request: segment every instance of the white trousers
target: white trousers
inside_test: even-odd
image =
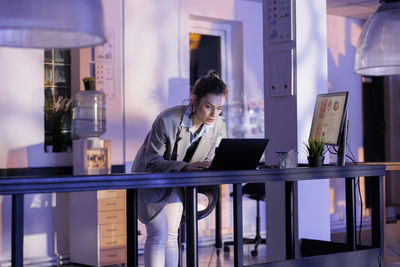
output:
[[[147,236],[144,248],[144,259],[145,267],[177,267],[178,265],[179,250],[178,243],[178,231],[182,217],[183,207],[183,188],[174,188],[166,205],[150,222],[145,225],[146,227]]]

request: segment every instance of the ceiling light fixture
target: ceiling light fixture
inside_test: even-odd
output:
[[[106,41],[104,32],[103,11],[100,0],[0,0],[0,46],[11,47],[36,48],[43,48],[47,49],[56,48],[66,48],[89,47],[104,43]]]
[[[400,74],[400,0],[380,0],[381,5],[374,14],[369,17],[362,30],[357,46],[355,59],[354,72],[358,74],[369,76],[374,76],[395,75]]]

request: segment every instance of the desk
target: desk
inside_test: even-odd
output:
[[[287,261],[264,264],[261,266],[318,266],[327,263],[323,266],[336,266],[332,259],[340,259],[341,267],[348,266],[383,266],[383,227],[384,223],[383,210],[383,190],[382,185],[385,172],[385,166],[377,165],[365,165],[363,166],[333,166],[318,168],[309,168],[233,171],[215,171],[160,173],[140,173],[82,176],[32,177],[1,177],[0,182],[0,194],[12,195],[12,266],[23,266],[23,204],[24,194],[59,192],[87,191],[111,189],[127,189],[127,234],[128,266],[137,266],[137,238],[136,233],[137,227],[136,190],[140,188],[186,187],[186,196],[187,206],[186,217],[188,228],[191,232],[187,237],[187,265],[191,267],[198,267],[197,250],[197,230],[196,209],[197,205],[196,186],[207,185],[233,184],[234,192],[234,260],[235,266],[243,267],[242,212],[242,183],[279,182],[286,182],[286,225],[287,229],[286,238],[286,253]],[[295,258],[294,247],[295,242],[294,235],[295,228],[293,213],[294,194],[293,193],[294,183],[298,181],[335,178],[342,178],[346,178],[347,251],[344,253],[323,256],[302,258]],[[360,251],[356,250],[355,242],[356,237],[354,177],[360,176],[377,176],[375,189],[377,194],[377,201],[372,213],[372,229],[373,239],[371,247]]]

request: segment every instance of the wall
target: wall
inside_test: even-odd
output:
[[[329,15],[327,16],[328,38],[328,92],[334,92],[349,91],[349,95],[347,107],[348,112],[349,126],[348,142],[357,160],[363,159],[363,144],[362,140],[363,136],[362,113],[362,90],[361,75],[353,74],[354,65],[355,51],[363,23],[361,20]]]
[[[327,92],[328,88],[327,77],[326,2],[317,0],[286,1],[293,4],[291,8],[293,14],[292,31],[294,36],[293,40],[288,39],[275,43],[270,41],[271,37],[268,27],[275,27],[274,24],[269,24],[268,15],[269,9],[272,5],[272,1],[264,1],[264,25],[268,26],[264,30],[264,62],[265,70],[264,74],[265,84],[265,128],[266,136],[272,139],[265,154],[268,164],[276,164],[275,151],[288,151],[292,149],[298,150],[299,163],[307,163],[302,142],[308,141],[315,99],[315,94]],[[294,212],[298,225],[295,234],[295,238],[299,239],[304,237],[325,240],[330,240],[329,203],[329,181],[309,181],[297,183],[296,193],[297,201],[295,205]],[[271,183],[266,186],[267,248],[267,255],[269,262],[285,259],[284,196],[284,183]],[[293,74],[294,95],[273,96],[271,92],[274,79],[277,79],[289,71]],[[273,69],[281,63],[271,59],[274,53],[289,51],[293,50],[293,65],[287,64],[285,69],[272,75]],[[299,255],[299,247],[296,243],[296,254]],[[279,33],[279,24],[277,28]]]
[[[327,19],[328,37],[328,91],[332,92],[349,91],[348,103],[347,105],[349,124],[348,137],[349,151],[348,147],[346,153],[351,156],[350,149],[353,153],[356,161],[363,161],[363,129],[362,98],[362,89],[361,76],[353,73],[356,46],[360,35],[363,23],[361,20],[328,15]],[[345,184],[344,179],[332,179],[330,182],[330,212],[332,231],[345,231]],[[360,180],[362,193],[364,196],[364,179]],[[336,162],[336,156],[331,154],[330,157],[330,162]],[[359,198],[357,195],[357,209],[360,208]],[[365,205],[363,205],[363,214],[367,214]],[[357,221],[361,220],[358,215]]]
[[[0,48],[0,91],[2,95],[0,99],[0,123],[2,127],[0,133],[0,168],[18,168],[56,166],[72,166],[72,153],[44,153],[44,111],[44,53],[42,49],[22,49]],[[56,263],[59,257],[68,256],[69,251],[68,232],[68,194],[36,194],[25,196],[24,256],[30,264]],[[107,132],[103,137],[112,140],[113,147],[112,154],[112,164],[124,164],[123,146],[122,65],[122,0],[103,0],[106,27],[114,27],[115,47],[114,54],[116,63],[114,68],[116,93],[114,98],[107,102]],[[1,240],[0,265],[10,261],[11,253],[11,244],[10,240],[11,230],[11,196],[0,196],[1,212]]]
[[[57,165],[61,159],[68,161],[65,153],[56,159],[45,153],[43,145],[44,137],[44,114],[43,110],[44,102],[44,54],[42,50],[0,48],[0,61],[7,64],[0,64],[0,89],[2,96],[0,100],[0,122],[2,129],[0,136],[0,168],[16,168]],[[39,195],[26,195],[25,200],[25,240],[24,247],[27,257],[37,257],[53,255],[53,246],[54,240],[52,219],[54,199],[52,194],[41,194]],[[10,236],[11,232],[11,196],[1,196],[2,214],[2,249],[0,259],[0,263],[9,261],[11,250]]]
[[[100,137],[105,140],[111,140],[111,163],[114,165],[120,165],[125,163],[124,152],[124,130],[123,123],[124,119],[123,112],[124,108],[123,103],[123,48],[123,20],[122,15],[123,11],[123,0],[102,0],[104,12],[104,18],[106,38],[108,38],[107,43],[104,44],[105,47],[112,47],[112,59],[94,59],[92,48],[86,48],[78,49],[76,57],[77,63],[74,68],[79,70],[75,82],[78,82],[73,89],[74,93],[80,90],[84,90],[82,79],[88,76],[94,75],[90,69],[91,65],[97,66],[98,68],[103,67],[104,71],[111,70],[113,81],[109,83],[104,83],[111,85],[105,87],[106,101],[106,132]],[[109,77],[105,75],[103,77]]]
[[[4,130],[0,134],[0,168],[14,168],[56,166],[72,166],[72,153],[44,153],[43,143],[44,139],[44,114],[43,110],[44,102],[44,55],[42,49],[24,49],[0,48],[0,57],[5,64],[0,65],[0,89],[3,96],[0,100],[0,123]],[[114,1],[104,0],[104,5],[110,5],[105,9],[105,23],[106,27],[114,29],[115,47],[114,51],[116,64],[114,68],[116,96],[108,100],[107,113],[108,130],[104,137],[113,141],[115,149],[112,153],[112,164],[123,164],[124,160],[122,151],[123,147],[122,113],[123,109],[122,102],[122,20],[121,16],[115,16],[115,12],[121,13],[122,1]]]
[[[15,168],[45,166],[50,166],[57,163],[57,159],[52,159],[50,155],[45,153],[43,145],[44,139],[44,114],[43,110],[44,102],[44,57],[43,50],[0,48],[0,57],[2,62],[5,63],[0,65],[0,89],[2,93],[2,97],[0,100],[0,123],[3,129],[0,134],[0,168]]]
[[[161,4],[157,1],[149,1],[145,3],[141,1],[126,1],[125,6],[125,87],[126,145],[127,149],[126,154],[127,167],[129,171],[133,159],[156,115],[168,106],[168,90],[169,80],[176,78],[187,81],[186,87],[182,85],[181,100],[188,99],[189,85],[188,79],[189,75],[189,24],[191,17],[196,19],[231,24],[235,22],[243,22],[243,37],[240,41],[243,45],[243,56],[232,64],[234,69],[238,64],[243,64],[244,81],[233,81],[234,85],[228,84],[231,90],[236,83],[243,84],[245,92],[253,92],[247,98],[254,98],[262,92],[263,87],[262,70],[262,56],[261,13],[261,3],[257,1],[238,0],[238,1],[227,0],[215,2],[211,1],[192,1],[176,0]]]
[[[246,31],[246,39],[242,41],[244,46],[249,47],[239,61],[246,62],[246,74],[250,78],[240,82],[247,88],[262,90],[263,84],[262,75],[261,46],[261,24],[256,21],[261,19],[260,1],[237,1],[237,5],[232,1],[226,1],[216,4],[210,1],[201,4],[195,1],[188,1],[184,4],[178,1],[165,3],[157,1],[150,2],[126,1],[124,28],[125,38],[125,55],[126,91],[122,90],[122,71],[117,64],[115,69],[116,91],[121,90],[119,96],[107,103],[107,132],[104,138],[112,139],[113,146],[112,157],[112,164],[121,164],[126,160],[131,161],[156,114],[166,106],[167,82],[174,77],[183,78],[188,77],[188,52],[187,30],[187,24],[181,24],[178,20],[188,20],[189,15],[195,15],[230,21],[241,20]],[[1,133],[0,168],[51,166],[71,165],[71,153],[45,154],[43,148],[43,50],[28,50],[0,48],[0,57],[5,64],[0,67],[0,89],[2,93],[0,123],[8,130]],[[26,232],[33,236],[26,236],[27,244],[27,255],[41,257],[54,255],[53,246],[55,237],[54,232],[68,228],[60,220],[68,208],[65,204],[66,195],[34,195],[26,198],[26,222],[32,222]],[[3,219],[3,243],[1,260],[9,258],[9,246],[10,221]],[[109,13],[120,10],[121,1],[108,1],[104,0],[106,27],[110,26]],[[3,218],[10,218],[10,200],[6,197],[2,199]],[[123,29],[120,22],[121,14],[111,17],[113,27],[118,30]],[[64,240],[57,240],[61,254],[67,253],[68,242]],[[122,51],[115,50],[116,62],[122,62]],[[80,75],[86,72],[85,66],[81,66]],[[115,36],[117,41],[122,36],[117,31]],[[121,128],[125,118],[126,132]],[[128,137],[124,146],[124,133]],[[125,94],[125,103],[120,103]],[[30,135],[25,135],[28,128]],[[126,146],[127,152],[123,153]],[[245,14],[251,12],[251,16]]]
[[[124,50],[115,51],[116,61],[124,64],[124,80],[122,69],[117,65],[115,71],[118,97],[110,101],[107,109],[108,131],[105,137],[113,140],[113,164],[126,163],[128,172],[136,152],[156,115],[168,105],[168,81],[173,78],[188,79],[189,68],[188,25],[191,16],[210,19],[221,22],[241,22],[243,34],[242,45],[243,54],[236,63],[243,64],[243,79],[232,83],[243,86],[246,100],[258,99],[263,92],[264,84],[263,76],[262,27],[259,22],[262,18],[260,7],[262,1],[230,0],[212,1],[176,0],[167,2],[130,0],[125,2],[124,16],[124,43],[115,46],[124,46]],[[329,91],[351,89],[349,104],[350,124],[350,134],[349,141],[353,151],[357,151],[362,145],[360,127],[361,120],[359,83],[359,77],[350,75],[354,41],[359,25],[357,21],[343,21],[339,18],[328,17],[328,27],[346,32],[351,38],[338,42],[339,36],[328,40],[329,56],[326,64],[325,16],[320,12],[326,8],[323,1],[304,1],[297,1],[297,21],[303,21],[297,25],[297,97],[266,99],[268,105],[266,121],[266,136],[272,140],[267,152],[267,161],[274,163],[274,152],[276,148],[285,149],[299,147],[308,135],[315,94],[328,91],[326,68],[328,63]],[[0,101],[0,123],[3,127],[0,133],[0,168],[71,165],[71,155],[65,152],[55,155],[43,153],[43,50],[32,50],[0,48],[0,60],[7,63],[0,65],[0,90],[2,94]],[[54,243],[57,242],[60,254],[67,254],[68,243],[62,219],[67,208],[63,194],[42,194],[29,196],[25,200],[26,218],[26,254],[32,257],[45,257],[54,255]],[[10,201],[9,197],[1,197],[3,222],[2,247],[0,262],[8,260],[10,255]],[[120,14],[110,17],[108,11],[119,13],[123,1],[105,0],[106,24],[122,30]],[[322,184],[322,203],[326,204],[326,184]],[[326,212],[318,213],[318,220],[326,221]],[[123,37],[116,31],[117,42]],[[125,129],[121,126],[125,121]],[[187,95],[185,90],[182,97]],[[29,128],[29,135],[25,134]]]
[[[174,88],[174,94],[180,94],[180,103],[189,97],[189,36],[190,22],[194,20],[205,21],[211,24],[225,24],[232,28],[233,50],[228,52],[232,58],[231,75],[227,80],[230,93],[241,90],[245,101],[262,99],[263,89],[262,32],[262,6],[261,1],[234,0],[206,1],[185,0],[159,1],[145,1],[133,0],[125,1],[124,20],[125,96],[125,102],[126,170],[130,171],[134,157],[158,113],[168,106],[169,81],[177,79],[184,83],[178,88]],[[254,234],[254,225],[255,204],[253,200],[247,211],[249,215],[244,216],[246,225]],[[212,214],[207,222],[201,221],[201,229],[213,228]],[[231,217],[231,209],[227,207],[228,216],[223,217]],[[231,224],[228,220],[224,220],[222,224]],[[228,201],[229,190],[225,196]]]
[[[327,27],[326,2],[316,0],[310,1],[306,0],[296,1],[296,18],[297,88],[297,105],[298,139],[299,162],[306,162],[306,155],[303,151],[304,147],[304,142],[308,141],[311,125],[312,115],[314,110],[315,100],[315,95],[319,93],[325,93],[328,91],[327,40]],[[308,238],[324,240],[330,240],[329,194],[329,180],[322,181],[307,181],[298,183],[298,206],[299,238]]]

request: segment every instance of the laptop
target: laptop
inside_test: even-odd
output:
[[[268,143],[270,139],[254,139],[239,139],[223,138],[216,150],[216,152],[214,157],[208,170],[243,170],[256,169]]]

